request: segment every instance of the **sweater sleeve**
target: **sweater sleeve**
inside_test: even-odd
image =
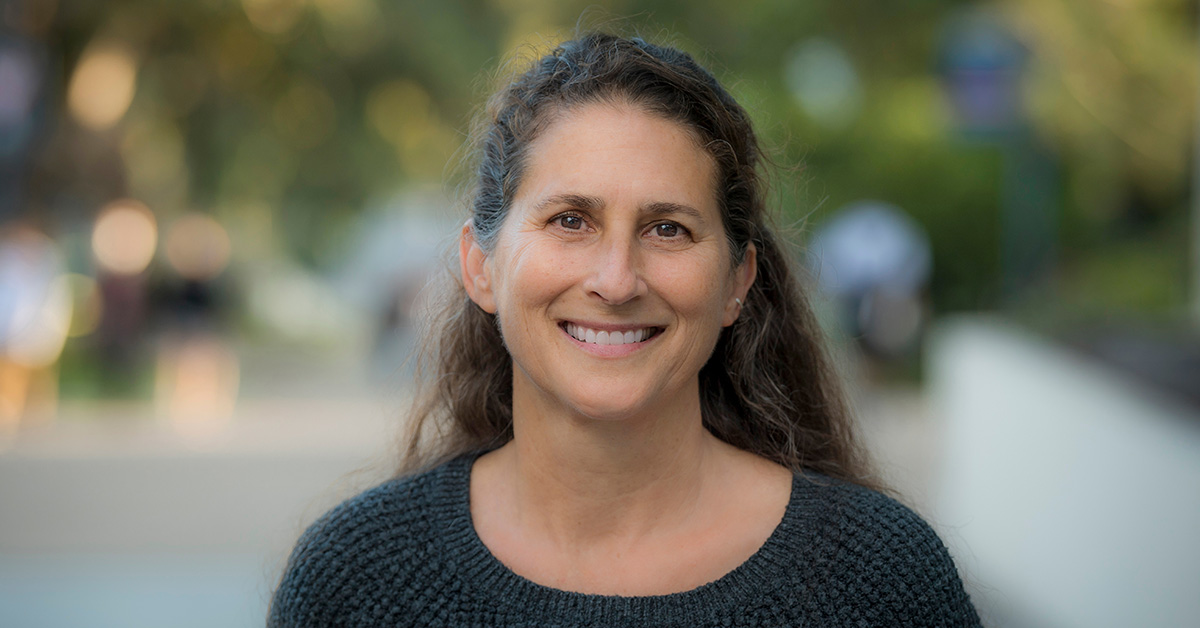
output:
[[[296,544],[270,606],[267,623],[268,628],[292,628],[383,625],[403,625],[393,614],[404,611],[404,604],[395,603],[395,592],[409,588],[421,564],[430,564],[427,550],[413,541],[414,530],[421,525],[418,509],[411,507],[408,493],[393,482],[369,490],[329,511],[307,529]]]
[[[275,592],[270,606],[267,624],[268,628],[294,628],[335,625],[337,607],[341,605],[339,599],[339,581],[351,570],[348,561],[352,559],[354,552],[346,552],[344,534],[355,527],[356,509],[352,502],[347,502],[324,515],[310,526],[299,539],[289,558],[284,574]]]
[[[844,575],[838,579],[844,597],[835,612],[845,620],[845,625],[915,627],[973,628],[981,623],[947,548],[929,524],[905,506],[881,494],[858,488],[848,489],[835,525],[836,551],[833,563]]]

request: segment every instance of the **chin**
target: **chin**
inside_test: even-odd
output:
[[[579,415],[593,420],[618,422],[653,413],[654,409],[651,400],[653,395],[644,390],[632,391],[623,391],[611,388],[606,390],[597,391],[596,395],[578,397],[568,401],[569,407]]]
[[[592,420],[608,422],[619,422],[633,419],[642,413],[642,408],[631,408],[627,406],[614,407],[608,406],[583,406],[577,405],[573,408],[577,414]]]

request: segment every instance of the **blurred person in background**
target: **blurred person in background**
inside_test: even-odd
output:
[[[66,326],[70,316],[70,303],[59,280],[63,265],[60,255],[49,238],[28,224],[18,222],[7,225],[0,224],[0,444],[17,429],[19,420],[28,415],[29,406],[48,402],[56,393],[56,373],[52,367],[65,338]]]
[[[877,201],[859,201],[841,209],[819,229],[810,245],[814,253],[814,271],[823,290],[837,299],[840,306],[841,323],[870,355],[885,360],[897,360],[916,349],[923,321],[924,296],[932,265],[932,257],[928,236],[914,220],[897,207]]]
[[[979,620],[946,549],[925,521],[878,490],[860,449],[818,327],[766,216],[759,147],[747,115],[710,73],[679,50],[603,34],[590,34],[562,44],[494,96],[479,136],[479,163],[471,213],[460,239],[461,283],[450,290],[432,333],[435,360],[423,404],[418,405],[401,476],[363,493],[323,516],[300,538],[273,599],[269,622],[273,626],[356,625],[801,625],[978,626]]]

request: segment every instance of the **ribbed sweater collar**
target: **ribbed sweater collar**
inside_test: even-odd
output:
[[[814,521],[821,507],[808,480],[799,475],[794,476],[791,497],[782,520],[761,548],[737,568],[717,580],[688,591],[665,595],[630,597],[587,594],[565,591],[538,584],[516,574],[498,560],[486,547],[475,531],[470,513],[469,492],[471,467],[481,453],[456,458],[433,472],[429,506],[431,519],[444,525],[441,539],[447,563],[478,596],[499,607],[522,609],[535,617],[605,617],[622,616],[638,622],[657,623],[679,622],[684,617],[709,617],[765,590],[777,590],[780,582],[795,576],[796,565],[806,565],[808,552],[813,547]]]

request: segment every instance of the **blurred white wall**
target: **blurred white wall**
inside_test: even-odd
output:
[[[982,607],[996,624],[1091,628],[1200,626],[1200,412],[1086,358],[992,319],[959,319],[944,323],[931,339],[928,356],[931,398],[944,423],[944,454],[935,518]]]

